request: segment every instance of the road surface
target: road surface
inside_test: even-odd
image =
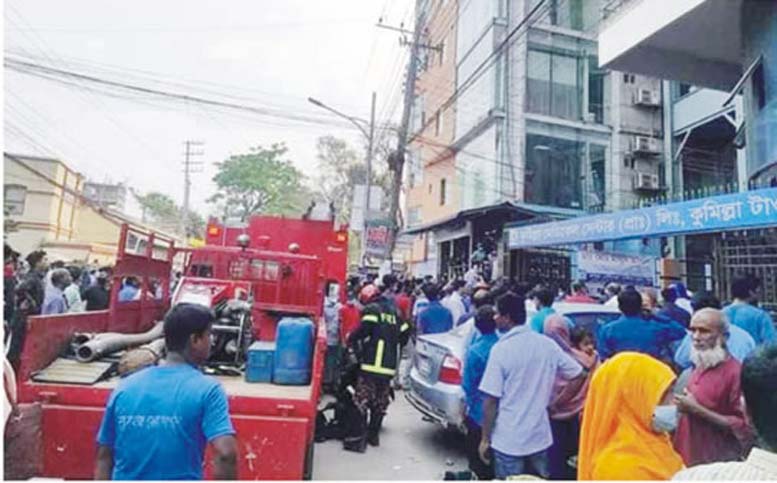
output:
[[[359,453],[342,450],[342,441],[332,440],[315,444],[313,480],[442,480],[445,471],[462,471],[467,469],[463,435],[445,430],[439,425],[423,421],[419,412],[412,407],[404,398],[403,392],[397,391],[395,400],[389,408],[380,437],[382,443],[377,448],[368,446],[366,453]]]

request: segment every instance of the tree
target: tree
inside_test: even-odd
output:
[[[179,230],[183,211],[168,194],[156,192],[150,192],[144,195],[132,189],[132,194],[141,206],[142,214],[142,221],[156,225],[167,230]],[[206,223],[202,215],[190,209],[187,216],[188,219],[185,224],[186,237],[203,237],[205,229]]]
[[[167,223],[177,220],[180,215],[180,210],[173,199],[167,194],[156,192],[150,192],[146,194],[141,194],[133,190],[133,195],[141,206],[143,223],[147,221]]]
[[[220,163],[216,163],[219,172],[213,178],[219,191],[209,199],[209,203],[222,204],[228,215],[237,216],[244,222],[249,215],[257,213],[284,215],[289,216],[299,212],[305,207],[300,202],[304,195],[302,183],[304,176],[288,159],[282,159],[288,150],[284,143],[279,143],[266,148],[259,146],[251,148],[249,154],[235,155]]]
[[[362,158],[341,139],[329,135],[318,138],[316,147],[319,166],[319,174],[317,178],[317,194],[328,203],[334,203],[337,210],[337,219],[345,224],[350,218],[351,214],[354,186],[366,184],[366,165]],[[384,196],[387,194],[386,171],[379,163],[373,161],[372,183],[384,186]]]

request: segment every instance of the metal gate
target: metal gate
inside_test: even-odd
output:
[[[715,255],[716,291],[721,300],[731,300],[731,282],[735,277],[744,275],[756,277],[761,281],[760,306],[777,317],[777,228],[766,228],[758,230],[724,232],[715,238]]]

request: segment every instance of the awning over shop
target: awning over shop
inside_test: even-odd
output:
[[[606,214],[587,216],[561,221],[506,227],[508,245],[510,249],[553,246],[650,237],[679,235],[764,227],[777,225],[777,188],[768,188],[739,193],[722,195]]]
[[[536,217],[545,221],[549,221],[569,218],[579,216],[585,212],[579,210],[508,201],[502,203],[460,211],[454,215],[436,221],[410,228],[401,233],[410,235],[422,233],[452,225],[465,222],[469,220],[500,211],[505,212],[512,212],[524,215],[528,218]]]

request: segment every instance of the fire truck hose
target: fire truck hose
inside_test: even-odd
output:
[[[151,342],[163,336],[163,323],[157,323],[152,329],[144,333],[138,334],[114,334],[103,337],[97,336],[93,339],[79,346],[76,350],[76,357],[79,362],[90,362],[106,355],[123,350],[129,347],[141,345]]]

